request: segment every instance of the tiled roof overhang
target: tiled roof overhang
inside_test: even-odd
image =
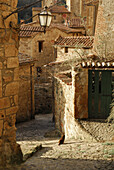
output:
[[[30,26],[26,25],[28,26],[24,25],[20,27],[19,37],[31,37],[34,33],[43,32],[44,32],[44,28],[43,28],[39,26]]]
[[[91,62],[82,62],[81,65],[83,68],[114,68],[114,62],[97,62],[93,61]]]
[[[94,37],[92,36],[83,36],[69,37],[64,37],[58,36],[60,37],[56,40],[54,45],[56,46],[65,47],[70,47],[85,48],[92,48],[93,46]]]

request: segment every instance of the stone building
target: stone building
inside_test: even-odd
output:
[[[53,23],[64,23],[67,18],[69,17],[71,12],[66,8],[65,7],[64,5],[60,6],[56,5],[51,7],[50,6],[49,10],[52,14],[53,15],[52,22]],[[32,9],[32,14],[33,16],[39,13],[40,13],[43,8],[44,7],[41,8],[35,7],[33,8]],[[36,17],[33,17],[33,21],[38,21],[39,24],[39,20],[38,16],[34,16]]]
[[[18,109],[18,102],[17,97],[18,99],[19,85],[19,71],[18,50],[18,34],[15,28],[16,28],[17,24],[17,14],[14,14],[5,19],[6,16],[16,9],[17,4],[17,0],[6,0],[8,1],[1,0],[0,3],[0,170],[2,166],[6,167],[6,165],[10,164],[14,164],[15,162],[19,162],[18,163],[22,161],[22,154],[20,148],[20,147],[16,142],[16,130],[15,125],[16,117],[16,113]]]
[[[100,1],[98,12],[97,22],[96,27],[95,40],[93,44],[94,46],[92,50],[93,54],[89,55],[81,56],[82,57],[74,62],[72,59],[72,54],[67,56],[66,59],[71,59],[70,62],[62,60],[60,59],[64,57],[63,53],[67,52],[71,52],[68,47],[69,47],[67,43],[73,43],[76,41],[70,42],[67,38],[62,42],[61,36],[56,46],[59,50],[56,56],[59,56],[59,60],[57,62],[48,64],[48,70],[52,70],[52,74],[54,71],[55,83],[54,91],[55,97],[54,95],[55,101],[55,118],[56,126],[60,131],[64,132],[67,138],[73,138],[71,137],[84,139],[91,138],[86,134],[85,136],[83,130],[80,131],[80,127],[84,127],[80,124],[80,120],[84,118],[88,119],[107,119],[110,113],[110,105],[113,98],[114,82],[114,61],[113,56],[114,54],[112,49],[113,43],[113,26],[112,28],[113,23],[111,19],[113,19],[113,12],[112,7],[113,2],[109,2],[109,0],[104,1]],[[108,46],[102,46],[102,42],[106,42]],[[111,136],[110,140],[114,138]],[[102,54],[105,52],[104,57]],[[66,45],[66,50],[64,49]],[[110,37],[109,35],[110,32]]]
[[[20,52],[18,56],[19,58],[19,95],[17,99],[19,103],[19,108],[16,115],[16,120],[17,124],[19,122],[27,121],[34,118],[34,61],[31,56],[26,55],[21,53]]]
[[[73,19],[74,20],[81,19],[81,20],[83,23],[83,25],[86,29],[86,34],[89,36],[91,36],[95,34],[96,21],[97,17],[98,10],[99,0],[66,0],[66,5],[61,6],[57,5],[50,7],[50,10],[54,16],[53,18],[53,22],[64,22],[65,24],[69,24],[69,21]],[[41,8],[33,8],[33,15],[37,14],[38,13],[43,9]],[[56,2],[52,1],[47,1],[42,4],[42,5],[46,4],[49,8],[49,6],[54,4]],[[37,16],[33,18],[33,21],[38,20],[38,16]]]
[[[35,112],[38,113],[47,112],[45,113],[51,112],[52,108],[52,80],[49,74],[42,69],[42,66],[56,60],[55,59],[54,50],[53,51],[54,40],[59,36],[73,36],[80,35],[80,36],[85,34],[85,28],[80,28],[77,27],[76,29],[70,28],[62,24],[52,24],[47,30],[45,34],[44,35],[43,28],[37,26],[37,22],[33,21],[35,22],[29,24],[25,24],[21,26],[21,30],[19,35],[20,37],[20,43],[19,52],[24,54],[31,55],[32,57],[35,61],[35,105]]]
[[[75,18],[79,17],[83,20],[86,30],[87,35],[91,36],[94,35],[95,31],[96,21],[98,9],[99,0],[66,0],[66,4],[68,7],[67,9],[71,12],[70,16],[71,18]]]
[[[102,1],[100,0],[99,4],[98,15],[96,24],[95,39],[94,46],[94,50],[98,56],[102,57],[105,60],[109,58],[110,58],[114,59],[114,50],[113,46],[114,42],[114,21],[113,23],[114,19],[113,11],[114,5],[114,1],[112,0],[109,1],[109,0]]]
[[[80,119],[105,119],[109,116],[110,110],[110,106],[112,99],[112,92],[114,88],[113,82],[114,80],[114,63],[112,60],[104,62],[98,57],[94,55],[81,55],[81,59],[79,53],[77,56],[76,49],[76,43],[78,46],[87,50],[93,46],[93,39],[86,36],[84,37],[69,38],[65,38],[59,37],[55,42],[55,48],[57,48],[57,57],[56,61],[48,64],[47,68],[53,75],[55,77],[54,82],[54,99],[55,101],[54,106],[55,124],[56,128],[66,135],[66,138],[78,138],[82,139],[91,140],[91,137],[85,131],[83,127],[80,123]],[[67,50],[64,49],[67,48]],[[74,44],[74,49],[73,47]],[[75,61],[74,59],[75,56]]]
[[[93,46],[94,37],[92,36],[79,36],[71,37],[73,36],[68,37],[64,37],[60,36],[55,40],[54,46],[56,50],[57,55],[56,53],[57,58],[56,56],[56,61],[60,61],[71,60],[75,61],[76,60],[79,58],[84,59],[84,56],[89,55],[87,54],[91,53],[91,50]]]
[[[79,94],[77,93],[76,92],[76,88],[74,84],[75,78],[72,70],[79,61],[84,60],[85,60],[85,56],[89,53],[90,53],[93,46],[93,42],[94,38],[89,36],[78,36],[76,37],[59,37],[55,42],[54,46],[56,49],[57,55],[56,62],[54,63],[50,63],[53,67],[53,64],[60,64],[61,65],[57,68],[54,68],[54,73],[53,73],[56,78],[56,80],[54,80],[54,90],[55,106],[54,111],[55,109],[55,123],[56,127],[60,130],[61,126],[63,129],[65,126],[65,117],[66,112],[75,116],[74,118],[80,118],[82,115],[82,118],[87,118],[87,111],[86,113],[87,107],[87,101],[78,101],[83,103],[83,105],[81,109],[77,108],[80,110],[76,112],[74,107],[76,104],[74,101],[76,96],[74,96]],[[83,88],[80,87],[80,92],[83,96]],[[83,81],[83,76],[81,80],[80,78],[79,81],[82,81],[83,83],[84,85],[86,80],[84,82]],[[86,100],[87,96],[85,93],[85,98]],[[87,89],[86,84],[85,86],[86,91]],[[78,107],[79,107],[79,103],[78,102]],[[82,112],[80,115],[80,111]],[[77,87],[79,87],[78,84]],[[69,127],[69,122],[68,125]],[[62,130],[63,131],[66,129]],[[82,111],[83,109],[83,113]],[[62,127],[61,125],[62,123]]]

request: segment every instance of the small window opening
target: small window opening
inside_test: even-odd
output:
[[[65,47],[65,53],[68,53],[68,47]]]
[[[39,52],[40,54],[43,50],[43,41],[39,41]]]
[[[37,68],[37,76],[40,77],[40,75],[42,72],[42,71],[41,67],[37,67],[36,70]]]
[[[54,15],[54,20],[56,20],[56,15]]]

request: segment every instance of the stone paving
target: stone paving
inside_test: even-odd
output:
[[[25,162],[16,168],[16,169],[21,170],[53,170],[51,169],[60,170],[110,170],[114,169],[114,143],[110,142],[100,143],[96,142],[92,143],[74,139],[69,140],[65,140],[64,144],[59,146],[58,143],[59,138],[45,138],[44,135],[47,131],[53,131],[54,129],[54,125],[52,122],[52,114],[43,115],[36,115],[36,119],[25,123],[18,124],[17,127],[17,141],[21,144],[21,148],[23,145],[23,152],[27,150],[31,144],[36,146],[40,144],[42,144],[42,148],[38,151],[30,158]],[[13,166],[12,169],[10,170],[13,170]]]

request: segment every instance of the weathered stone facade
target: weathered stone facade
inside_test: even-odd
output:
[[[104,71],[114,70],[113,65],[114,67],[114,63],[103,63],[102,57],[106,58],[105,59],[104,61],[108,60],[109,61],[114,61],[109,59],[111,58],[109,57],[113,58],[113,52],[112,48],[113,44],[112,36],[113,38],[112,24],[113,26],[112,15],[113,12],[112,7],[109,6],[114,3],[112,1],[112,3],[107,0],[108,1],[103,2],[105,1],[100,2],[98,13],[96,29],[94,48],[95,52],[97,53],[99,57],[95,56],[96,55],[85,57],[85,61],[87,60],[87,62],[81,63],[83,65],[83,69],[82,66],[79,67],[80,64],[76,64],[77,66],[72,69],[71,74],[72,72],[71,77],[72,79],[70,85],[68,82],[68,78],[69,77],[65,78],[66,74],[62,72],[64,71],[60,69],[57,75],[55,75],[56,80],[55,81],[55,92],[54,90],[55,98],[55,116],[56,128],[65,133],[67,139],[68,138],[73,138],[71,137],[78,138],[76,137],[83,139],[91,139],[91,137],[87,135],[82,127],[79,123],[77,119],[88,118],[88,104],[89,106],[88,99],[88,70],[98,70],[96,71],[102,70],[100,71],[106,70]],[[54,64],[63,64],[60,61],[62,57],[63,52],[62,47],[57,47],[59,51],[58,54],[57,52],[59,58],[59,62]],[[103,43],[107,42],[106,46],[102,46],[102,42]],[[64,39],[64,42],[67,48],[67,44]],[[64,45],[60,41],[57,45],[61,44]],[[66,60],[69,56],[69,52],[66,57]],[[103,56],[104,52],[108,52]],[[96,3],[98,3],[97,0]]]
[[[54,63],[54,65],[50,65],[55,71],[54,78],[55,76],[54,83],[54,95],[55,103],[54,107],[55,121],[55,127],[61,131],[63,133],[65,133],[66,138],[73,138],[77,139],[78,138],[86,140],[93,140],[92,136],[84,128],[80,123],[81,118],[82,119],[88,119],[90,115],[88,113],[89,104],[88,97],[88,87],[89,83],[88,79],[88,70],[92,70],[93,68],[94,67],[89,66],[85,67],[85,64],[83,67],[80,63],[76,64],[76,67],[72,67],[72,69],[68,69],[68,64],[67,62],[67,67],[65,67],[65,63],[61,62],[56,62],[58,63]],[[107,68],[105,67],[100,69],[101,70],[114,70],[113,66],[113,62],[111,68]],[[87,60],[86,66],[88,62],[92,62],[91,58]],[[113,134],[109,139],[107,137],[106,141],[108,139],[113,140]],[[99,70],[99,68],[94,68],[94,69],[98,71]]]
[[[5,166],[10,163],[18,162],[22,161],[22,154],[20,148],[18,144],[16,144],[16,130],[15,125],[16,117],[16,113],[18,109],[18,101],[15,99],[18,97],[19,85],[19,78],[18,74],[19,68],[19,64],[17,54],[18,56],[18,35],[16,31],[11,25],[16,26],[17,22],[17,14],[14,14],[9,17],[5,20],[3,18],[9,14],[16,8],[17,4],[17,0],[9,0],[3,1],[5,0],[0,0],[0,166]]]
[[[98,7],[99,1],[97,0],[93,1],[89,0],[66,0],[66,3],[68,7],[69,11],[71,11],[70,17],[71,16],[72,18],[81,17],[83,19],[84,25],[86,29],[86,34],[89,35],[94,35],[95,31],[96,22]]]
[[[98,56],[100,56],[102,58],[107,59],[111,57],[112,59],[114,55],[113,45],[114,43],[114,16],[113,12],[114,6],[114,1],[112,0],[106,0],[104,1],[100,0],[99,5],[97,21],[96,25],[95,40],[94,46],[94,50]]]
[[[71,138],[89,140],[93,140],[93,139],[82,127],[78,121],[78,119],[83,118],[87,118],[88,116],[88,70],[85,71],[83,68],[81,72],[79,72],[78,68],[76,71],[73,67],[71,71],[72,78],[70,78],[68,72],[67,74],[63,73],[58,73],[58,74],[55,78],[54,84],[55,84],[54,88],[55,104],[55,127],[65,134],[66,139]]]
[[[76,36],[78,34],[83,35],[84,30],[81,28],[82,29],[77,29],[75,30],[62,25],[53,25],[48,29],[44,35],[44,32],[32,32],[32,34],[31,35],[31,31],[27,31],[25,30],[25,34],[21,33],[23,34],[20,33],[20,43],[19,52],[27,55],[31,55],[32,57],[35,61],[35,71],[34,69],[35,75],[35,112],[38,113],[46,112],[51,112],[52,110],[52,79],[49,73],[45,72],[45,71],[42,67],[47,64],[56,60],[56,53],[54,53],[54,47],[53,47],[55,39],[60,35],[66,37],[75,35]],[[27,24],[23,25],[24,29],[27,27],[29,28],[30,26],[30,30],[36,28],[36,23],[33,22],[33,26],[31,22],[31,24]],[[42,48],[40,52],[40,44],[42,44]],[[40,70],[38,72],[38,69],[42,69]]]
[[[57,5],[53,7],[50,9],[50,13],[51,12],[53,16],[52,19],[52,23],[64,23],[67,18],[71,16],[70,15],[71,12],[66,9],[65,6],[57,6]],[[33,8],[32,9],[32,15],[36,17],[33,17],[33,22],[36,21],[38,21],[39,24],[39,19],[38,15],[35,15],[41,12],[43,8],[39,8],[35,7]]]
[[[52,73],[55,78],[54,81],[54,99],[55,101],[53,110],[55,117],[55,124],[56,128],[66,135],[66,138],[73,138],[71,137],[78,138],[90,139],[92,138],[88,135],[86,133],[83,129],[81,129],[79,124],[77,120],[75,119],[88,118],[88,70],[83,69],[74,66],[78,63],[80,63],[81,59],[85,60],[85,54],[87,55],[91,50],[93,43],[93,37],[83,36],[79,36],[77,37],[60,37],[56,39],[54,47],[56,48],[57,56],[56,61],[49,64],[48,65],[48,69],[52,67]],[[67,51],[64,49],[67,48]]]
[[[34,63],[32,59],[28,56],[28,59],[27,56],[23,55],[23,54],[19,54],[19,95],[18,97],[17,95],[15,100],[19,102],[19,108],[16,115],[16,122],[19,123],[17,122],[22,122],[30,120],[34,118]],[[20,59],[20,55],[21,55],[22,60]]]

